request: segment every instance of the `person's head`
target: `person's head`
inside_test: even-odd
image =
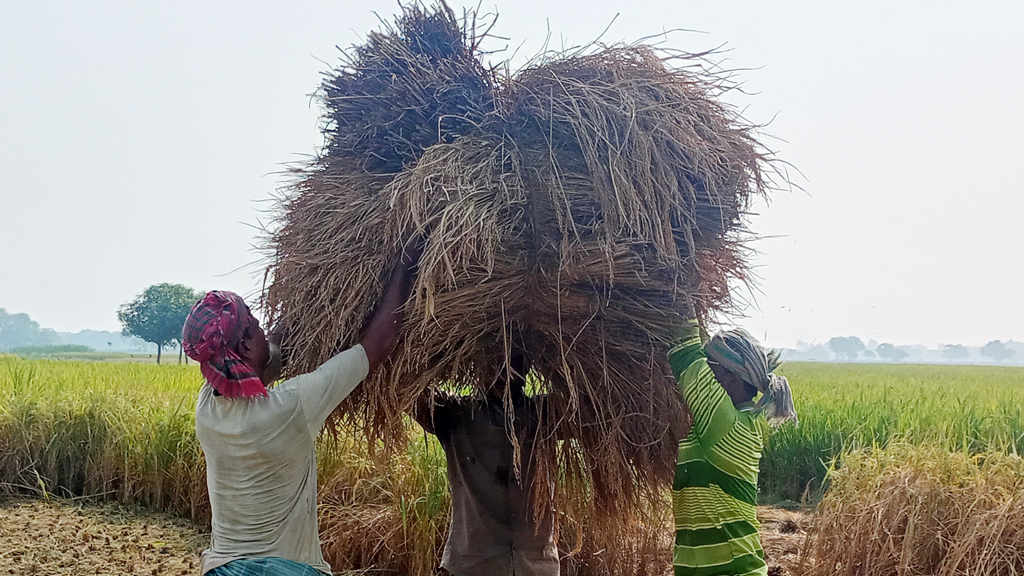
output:
[[[265,332],[247,306],[245,310],[247,318],[239,322],[241,330],[238,341],[234,348],[239,357],[249,365],[265,385],[270,384],[266,379],[266,369],[270,361],[270,347]]]
[[[498,368],[493,381],[488,390],[488,394],[495,398],[504,398],[507,388],[513,400],[520,398],[524,395],[524,390],[526,382],[526,376],[531,367],[529,359],[521,349],[514,348],[511,352],[507,363],[501,363]]]
[[[708,363],[716,378],[736,405],[752,401],[759,391],[762,395],[757,405],[758,410],[764,411],[770,421],[798,420],[787,380],[773,373],[780,363],[778,354],[774,351],[766,352],[759,342],[745,330],[738,328],[719,332],[705,346]]]
[[[754,386],[744,380],[740,374],[731,371],[727,369],[721,364],[714,360],[709,358],[709,365],[716,379],[727,393],[734,404],[736,405],[752,401],[758,393],[758,389]]]
[[[204,377],[217,393],[230,398],[266,395],[266,385],[270,376],[266,370],[271,358],[271,351],[264,332],[258,322],[240,296],[229,291],[211,291],[193,307],[183,327],[182,342],[185,353],[199,363]]]

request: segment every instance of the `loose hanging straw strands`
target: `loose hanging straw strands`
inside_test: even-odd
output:
[[[538,391],[545,394],[536,454],[539,477],[557,485],[554,506],[592,519],[591,545],[600,548],[640,522],[660,527],[662,491],[672,476],[677,440],[686,430],[689,417],[671,378],[665,353],[693,298],[702,317],[730,308],[729,281],[746,279],[743,217],[751,197],[766,192],[768,159],[752,128],[718,100],[724,82],[701,67],[703,55],[662,57],[650,46],[612,46],[542,58],[512,75],[481,64],[478,36],[443,3],[432,9],[407,5],[396,21],[345,54],[342,65],[323,80],[326,146],[322,156],[299,171],[279,206],[275,230],[268,239],[270,284],[263,301],[273,321],[288,328],[292,371],[310,371],[338,351],[357,342],[402,247],[413,236],[424,236],[426,243],[401,339],[390,360],[347,399],[338,414],[390,451],[407,441],[402,416],[424,391],[437,387],[463,391],[488,387],[513,346],[527,351]],[[546,482],[539,482],[535,492],[549,504]]]

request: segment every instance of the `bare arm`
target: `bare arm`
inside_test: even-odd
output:
[[[410,294],[415,277],[416,268],[423,248],[422,243],[418,242],[406,247],[401,260],[394,268],[388,283],[373,315],[368,323],[361,343],[367,356],[370,373],[385,360],[397,341],[404,314],[402,306]]]

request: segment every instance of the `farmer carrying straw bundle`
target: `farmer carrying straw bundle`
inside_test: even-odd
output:
[[[196,430],[207,464],[207,482],[212,512],[210,548],[202,553],[201,573],[212,576],[291,575],[314,576],[333,572],[322,556],[318,531],[317,498],[317,469],[314,442],[328,416],[366,376],[382,363],[396,342],[403,314],[400,309],[411,288],[417,254],[408,252],[394,271],[359,344],[339,353],[312,372],[291,378],[270,389],[280,371],[280,348],[273,346],[241,297],[229,291],[211,291],[193,307],[183,329],[183,346],[187,355],[200,363],[205,380],[196,406]]]
[[[765,351],[751,335],[741,328],[722,331],[705,344],[701,344],[699,323],[691,319],[669,354],[670,365],[693,416],[690,432],[680,443],[672,495],[676,532],[673,562],[675,576],[767,575],[767,568],[760,540],[756,515],[757,481],[761,454],[771,424],[798,421],[787,379],[772,373],[779,364],[777,353]],[[759,392],[762,396],[757,403],[752,402]]]
[[[425,431],[436,436],[445,452],[448,479],[452,500],[452,519],[440,566],[454,576],[558,576],[560,570],[552,511],[547,509],[538,510],[533,490],[537,471],[533,453],[543,401],[543,395],[530,396],[525,393],[526,376],[530,369],[529,359],[516,348],[507,363],[497,369],[492,385],[486,391],[468,395],[456,395],[437,390],[423,394],[412,415]]]
[[[425,248],[407,309],[408,321],[392,357],[338,407],[339,422],[361,430],[372,447],[400,454],[410,438],[403,419],[426,393],[484,393],[492,385],[495,359],[510,359],[514,341],[530,360],[532,389],[544,397],[530,460],[536,510],[557,509],[555,532],[565,541],[572,533],[557,524],[585,526],[576,545],[608,574],[648,572],[645,550],[657,537],[623,538],[642,526],[661,531],[657,499],[673,476],[672,463],[689,418],[666,357],[681,318],[708,317],[732,310],[730,284],[747,278],[745,217],[753,199],[771,190],[771,153],[760,145],[757,130],[720,98],[732,85],[700,54],[667,53],[642,44],[602,46],[542,55],[522,68],[486,64],[472,13],[461,21],[443,1],[430,9],[416,2],[404,6],[398,19],[343,53],[339,67],[326,75],[319,94],[324,110],[324,147],[284,191],[266,240],[269,259],[263,309],[302,346],[291,355],[290,374],[311,370],[356,341],[407,238],[424,237]],[[517,467],[527,468],[518,439],[510,434]],[[514,408],[508,395],[503,410]]]

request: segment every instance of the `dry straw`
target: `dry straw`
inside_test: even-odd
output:
[[[884,450],[855,452],[847,458],[844,467],[833,473],[830,489],[819,508],[809,556],[812,560],[799,573],[811,576],[905,576],[923,574],[938,576],[987,576],[1024,574],[1024,462],[1019,456],[996,451],[975,455],[935,447],[895,444]]]
[[[284,193],[269,246],[271,258],[264,304],[274,322],[288,328],[292,371],[309,371],[338,351],[356,342],[405,243],[424,237],[425,247],[400,343],[385,367],[374,374],[343,404],[340,413],[391,452],[406,441],[402,415],[424,391],[437,387],[461,391],[487,388],[513,348],[523,349],[532,360],[537,393],[545,394],[536,461],[562,507],[583,502],[594,526],[627,529],[642,519],[657,524],[661,516],[651,511],[672,474],[677,441],[689,418],[667,368],[666,351],[692,300],[703,317],[730,307],[729,281],[745,278],[742,217],[752,196],[766,192],[765,152],[754,139],[754,130],[719,100],[726,81],[707,72],[701,56],[669,56],[643,45],[599,47],[545,56],[512,74],[483,65],[473,14],[459,20],[445,4],[434,7],[406,6],[397,21],[346,53],[342,64],[322,82],[326,144],[323,155],[296,173],[295,183]]]

